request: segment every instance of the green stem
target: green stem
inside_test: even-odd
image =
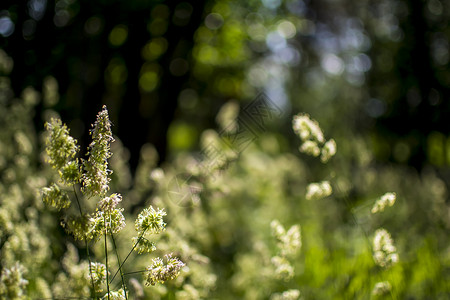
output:
[[[121,263],[119,255],[116,244],[114,236],[114,235],[111,231],[111,236],[113,243],[113,245],[116,255],[119,265],[119,266],[121,266]],[[128,300],[126,290],[126,286],[124,280],[124,274],[122,269],[123,268],[119,267],[119,269],[121,277],[122,284],[125,294],[125,299]]]
[[[104,215],[105,232],[104,236],[105,238],[104,248],[105,248],[106,266],[106,270],[107,270],[106,274],[107,278],[106,282],[107,284],[107,288],[108,300],[110,300],[110,293],[109,284],[109,280],[108,269],[109,271],[108,264],[108,258],[107,241],[107,233],[106,220],[106,216]]]
[[[128,254],[123,262],[119,265],[119,269],[116,272],[111,280],[111,282],[113,281],[117,274],[121,269],[124,264],[127,260],[131,254],[143,237],[147,229],[148,228],[145,228],[141,235],[138,239],[136,243],[135,243],[133,247]]]
[[[128,272],[123,274],[124,276],[134,274],[140,273],[144,273],[146,270],[142,270],[138,271]]]
[[[88,259],[89,261],[89,270],[92,287],[92,293],[94,293],[94,299],[97,299],[97,297],[95,293],[95,286],[93,280],[92,271],[91,269],[92,263],[90,255],[90,253],[86,236],[85,234],[84,239],[85,245]],[[74,192],[81,218],[83,215],[79,199],[75,189],[75,185],[73,185],[73,192]]]

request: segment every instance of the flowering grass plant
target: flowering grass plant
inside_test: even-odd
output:
[[[111,130],[111,124],[105,105],[99,113],[91,131],[92,141],[88,148],[87,159],[78,160],[77,156],[79,149],[75,139],[71,137],[66,126],[59,119],[52,119],[46,126],[48,133],[46,144],[47,162],[59,173],[59,180],[48,187],[42,189],[43,200],[47,205],[59,210],[65,209],[67,211],[64,217],[63,225],[67,232],[77,239],[84,241],[89,263],[86,273],[91,285],[89,295],[94,299],[98,298],[98,294],[106,288],[106,293],[101,299],[128,299],[128,289],[125,283],[124,273],[122,268],[132,251],[136,250],[140,253],[154,251],[156,247],[154,242],[149,241],[145,235],[158,234],[165,230],[167,224],[162,220],[166,213],[163,209],[155,209],[151,206],[143,210],[138,216],[135,222],[137,236],[133,238],[133,245],[130,252],[122,262],[120,258],[115,240],[115,235],[122,231],[126,225],[123,213],[124,209],[119,207],[122,198],[121,194],[114,193],[108,196],[111,171],[108,167],[108,160],[112,155],[109,144],[114,141]],[[153,263],[145,269],[146,282],[153,285],[158,282],[163,283],[167,280],[176,278],[185,264],[177,258],[167,254],[165,264],[161,258],[153,258]],[[89,242],[97,242],[104,237],[104,250],[105,264],[94,262],[89,250]],[[108,260],[110,253],[108,246],[108,237],[110,237],[119,266],[117,271],[110,278],[112,270]],[[80,197],[87,201],[97,201],[95,212],[88,212],[83,209]],[[118,273],[120,274],[121,286],[119,290],[111,290],[110,286]],[[70,214],[71,199],[75,199],[79,215]],[[77,193],[77,186],[81,194]]]

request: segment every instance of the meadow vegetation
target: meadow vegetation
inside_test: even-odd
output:
[[[90,131],[92,141],[85,155],[54,108],[55,90],[39,91],[27,87],[17,99],[12,93],[8,75],[12,67],[11,59],[0,51],[0,126],[0,299],[311,299],[447,299],[450,292],[450,256],[448,232],[450,225],[447,186],[433,168],[426,168],[420,173],[406,167],[378,163],[374,160],[369,139],[320,127],[317,117],[302,112],[287,118],[292,130],[289,136],[279,133],[268,118],[264,132],[240,149],[234,142],[240,131],[239,104],[229,105],[219,112],[217,128],[202,132],[198,153],[179,152],[164,164],[157,166],[158,154],[151,144],[142,147],[136,172],[131,174],[128,164],[129,155],[118,137],[112,135],[107,106],[101,109]],[[37,118],[46,124],[46,130],[40,133],[34,125]],[[43,115],[35,115],[35,106],[44,106]]]

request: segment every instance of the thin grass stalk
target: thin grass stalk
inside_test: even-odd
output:
[[[118,262],[119,266],[120,275],[121,275],[122,286],[124,290],[125,294],[125,299],[128,300],[126,290],[126,286],[124,280],[124,274],[121,265],[121,263],[119,255],[116,244],[114,236],[114,235],[111,231],[111,236],[113,244],[113,245]]]
[[[143,237],[147,229],[148,228],[145,228],[141,235],[130,251],[127,255],[124,261],[119,266],[119,268],[115,273],[112,279],[111,278],[111,282],[113,281],[117,274],[121,269],[122,267],[125,263],[131,254]]]
[[[147,270],[139,270],[141,271],[136,271],[128,272],[123,274],[124,276],[129,275],[141,273],[143,273]]]
[[[110,294],[109,279],[109,275],[108,269],[109,271],[108,264],[108,258],[107,241],[107,232],[106,221],[106,217],[107,216],[103,215],[105,227],[105,235],[104,233],[105,241],[104,246],[105,250],[106,268],[107,272],[106,270],[107,281],[106,279],[107,286],[107,290],[108,300],[110,300]]]
[[[95,286],[93,281],[92,270],[92,263],[90,255],[90,253],[86,236],[85,234],[84,239],[85,245],[88,259],[89,263],[89,270],[92,287],[92,293],[94,293],[94,299],[98,299],[97,298],[95,291]],[[74,192],[81,218],[83,215],[80,203],[75,189],[75,185],[73,185],[73,192]]]

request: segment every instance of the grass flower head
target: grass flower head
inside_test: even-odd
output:
[[[374,253],[373,256],[376,264],[382,267],[389,267],[397,263],[399,259],[396,248],[393,243],[393,239],[391,237],[390,233],[386,230],[381,228],[375,232],[375,236],[373,242],[373,249]]]
[[[163,217],[167,215],[163,209],[159,209],[155,210],[151,205],[150,207],[143,210],[138,216],[135,222],[135,228],[139,236],[144,235],[144,233],[150,233],[157,234],[165,230],[166,223],[163,221]]]
[[[393,206],[395,202],[396,198],[396,194],[394,193],[386,193],[377,200],[371,210],[372,213],[375,213],[384,211],[385,207],[389,206]]]
[[[110,143],[114,141],[111,130],[111,124],[106,107],[104,105],[102,111],[97,115],[97,119],[90,132],[92,136],[92,141],[88,148],[88,154],[89,158],[87,160],[83,160],[83,164],[85,172],[82,177],[82,181],[83,185],[82,190],[87,196],[93,196],[95,195],[104,196],[109,189],[109,183],[110,179],[108,176],[113,172],[108,169],[108,158],[110,158],[112,154],[110,151]]]

